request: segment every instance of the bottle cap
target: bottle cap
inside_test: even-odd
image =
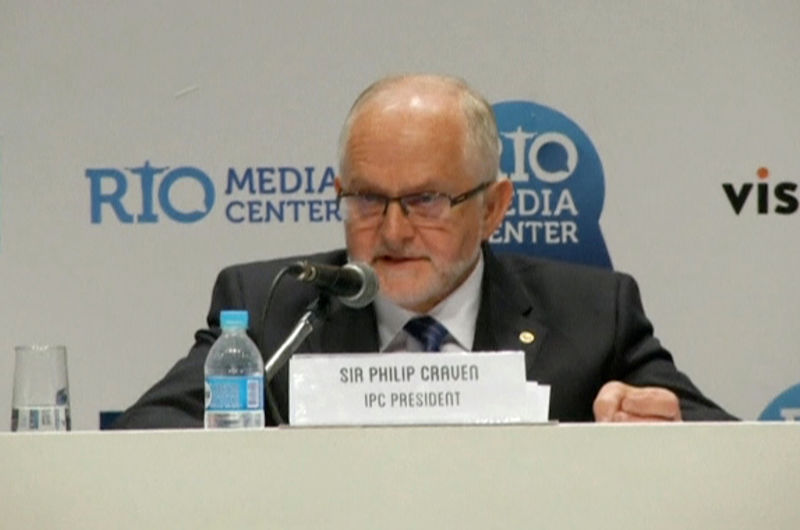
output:
[[[245,310],[224,310],[220,312],[220,324],[222,329],[247,329],[249,322],[249,313]]]

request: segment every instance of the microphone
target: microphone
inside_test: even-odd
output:
[[[377,275],[370,266],[362,262],[353,262],[340,266],[317,264],[306,261],[298,261],[289,267],[289,272],[301,281],[313,284],[319,288],[339,298],[344,305],[354,308],[361,308],[372,302],[377,294],[379,288]]]

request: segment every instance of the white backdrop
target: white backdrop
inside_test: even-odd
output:
[[[224,216],[224,183],[228,168],[335,165],[337,132],[353,97],[372,80],[392,72],[431,71],[461,75],[494,102],[521,99],[555,107],[578,123],[594,142],[605,169],[606,196],[601,225],[614,266],[636,276],[658,335],[701,389],[735,414],[754,419],[774,396],[800,380],[798,220],[800,215],[757,214],[755,192],[737,217],[722,190],[722,183],[755,183],[758,167],[769,167],[769,183],[800,182],[800,31],[800,5],[796,1],[552,2],[526,0],[491,3],[474,1],[342,2],[299,2],[291,7],[277,2],[53,2],[0,0],[0,414],[10,414],[14,344],[38,342],[67,344],[74,429],[95,429],[98,410],[126,408],[190,348],[193,332],[203,325],[215,274],[225,264],[335,247],[344,244],[338,223],[229,223]],[[91,224],[89,168],[116,168],[129,178],[125,205],[133,215],[141,211],[137,177],[128,171],[147,162],[158,167],[199,167],[215,181],[217,202],[208,217],[194,224],[175,223],[161,212],[158,223],[120,223],[106,205],[102,223]],[[176,186],[174,202],[186,211],[202,201],[193,188]]]

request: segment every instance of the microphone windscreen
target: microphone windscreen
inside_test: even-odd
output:
[[[372,267],[365,263],[361,262],[350,262],[343,267],[357,272],[362,277],[362,286],[358,293],[351,296],[340,297],[341,302],[348,307],[357,308],[365,307],[373,301],[377,294],[379,289],[379,281],[377,275]]]

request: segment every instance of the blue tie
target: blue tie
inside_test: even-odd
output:
[[[407,332],[422,344],[425,352],[436,352],[441,351],[441,345],[447,337],[449,333],[443,325],[433,318],[429,316],[420,316],[410,320],[405,324],[404,329]]]

